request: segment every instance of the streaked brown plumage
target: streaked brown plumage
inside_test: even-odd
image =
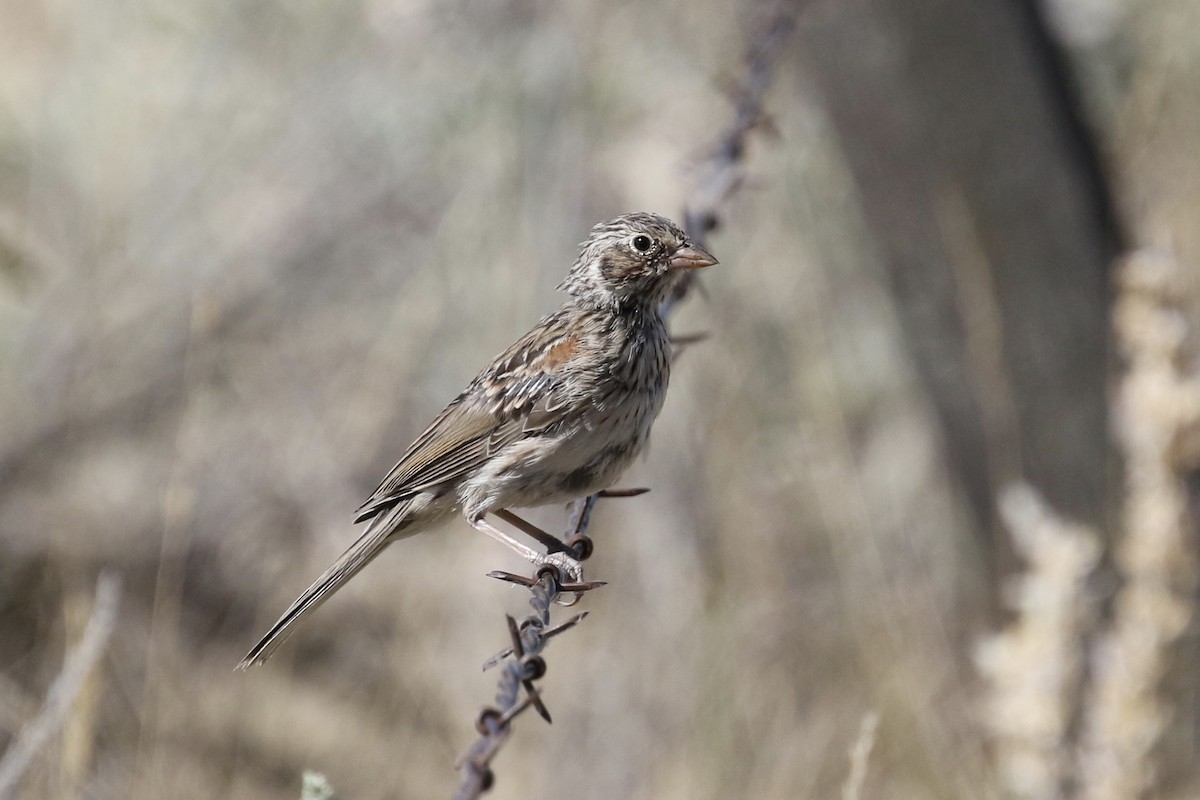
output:
[[[472,526],[506,542],[535,563],[555,561],[512,540],[485,520],[485,515],[506,509],[564,502],[608,487],[645,447],[653,421],[661,409],[670,372],[670,343],[658,309],[682,272],[718,263],[666,218],[650,213],[631,213],[594,227],[561,288],[570,295],[565,303],[492,361],[413,443],[357,513],[356,522],[371,521],[363,535],[295,601],[241,662],[240,668],[265,661],[295,626],[393,541],[424,531],[460,511]]]

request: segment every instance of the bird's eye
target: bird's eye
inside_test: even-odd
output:
[[[648,236],[642,235],[637,235],[632,240],[632,245],[637,252],[645,253],[651,248],[652,242]]]

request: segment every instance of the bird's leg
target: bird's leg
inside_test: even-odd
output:
[[[562,541],[555,536],[525,520],[507,509],[498,509],[493,512],[499,518],[508,522],[546,547],[548,552],[565,552],[566,548]]]
[[[469,523],[477,530],[484,533],[507,546],[519,555],[538,567],[548,564],[558,568],[570,581],[577,582],[582,581],[582,564],[563,552],[557,552],[544,554],[529,547],[505,533],[480,516],[477,520],[468,518]]]
[[[578,582],[582,580],[582,567],[579,561],[575,559],[568,552],[564,542],[552,534],[536,526],[507,509],[499,509],[493,512],[496,516],[510,523],[545,546],[547,550],[546,563],[551,563],[558,567],[565,575],[570,575],[572,580]],[[561,597],[555,601],[558,605],[569,607],[577,604],[583,596],[581,592],[576,592],[572,600],[564,601]]]
[[[539,556],[544,558],[543,554],[529,547],[500,530],[482,517],[475,519],[468,519],[469,524],[477,530],[484,533],[507,546],[523,558],[537,565]]]

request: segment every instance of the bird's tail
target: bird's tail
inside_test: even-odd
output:
[[[407,518],[413,501],[408,500],[399,503],[376,518],[358,540],[352,545],[306,590],[292,603],[272,627],[238,664],[238,669],[245,670],[251,665],[264,663],[291,633],[296,625],[317,608],[380,553],[394,538],[396,533],[414,521]]]

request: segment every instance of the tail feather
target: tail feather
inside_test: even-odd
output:
[[[361,537],[342,554],[311,586],[293,602],[270,629],[239,663],[237,668],[242,671],[255,664],[263,664],[293,631],[295,626],[317,608],[380,553],[405,524],[411,501],[405,501],[386,511],[375,519]]]

